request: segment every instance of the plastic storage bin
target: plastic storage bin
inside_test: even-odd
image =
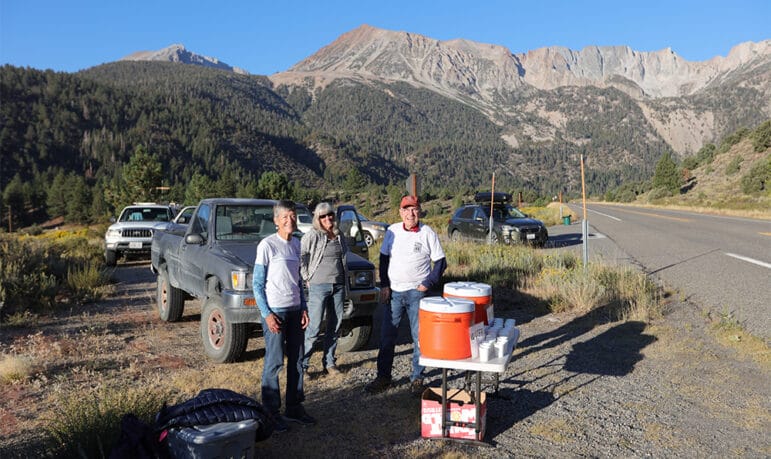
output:
[[[420,300],[419,319],[419,345],[421,355],[428,358],[451,360],[470,358],[471,353],[469,329],[473,322],[475,306],[473,301],[459,298],[426,297]]]
[[[169,451],[172,458],[193,458],[197,459],[232,458],[238,458],[252,459],[255,453],[256,433],[257,424],[255,420],[249,419],[238,422],[230,422],[179,428],[173,428],[168,430],[168,439]]]

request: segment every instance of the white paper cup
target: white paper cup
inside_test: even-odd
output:
[[[479,356],[479,361],[486,362],[492,359],[493,348],[488,341],[483,341],[485,342],[480,343],[478,348]]]

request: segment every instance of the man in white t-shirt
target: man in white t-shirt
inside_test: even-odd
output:
[[[381,328],[381,337],[377,363],[377,378],[365,387],[369,393],[378,393],[391,387],[391,376],[397,332],[402,317],[406,314],[409,320],[413,346],[411,382],[410,391],[418,396],[424,390],[423,379],[424,367],[419,365],[418,317],[420,301],[429,289],[437,285],[446,267],[445,254],[440,244],[437,234],[428,226],[420,223],[420,205],[416,196],[405,196],[400,202],[400,214],[402,222],[390,225],[384,237],[380,253],[381,303],[385,305]]]

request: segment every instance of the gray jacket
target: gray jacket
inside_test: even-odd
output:
[[[325,233],[314,228],[304,234],[301,240],[301,275],[303,280],[308,282],[315,272],[321,262],[328,239]],[[343,254],[343,258],[342,262],[344,270],[344,275],[346,290],[348,289],[348,270],[345,258],[349,250],[344,237],[339,233],[337,237],[340,243]]]

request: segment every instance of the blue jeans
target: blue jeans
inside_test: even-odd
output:
[[[314,345],[318,340],[322,319],[326,315],[326,329],[324,333],[323,350],[323,362],[324,368],[335,367],[337,340],[343,317],[345,289],[344,284],[336,284],[328,283],[314,284],[309,284],[308,303],[309,324],[305,331],[305,352],[302,364],[303,369],[308,369]]]
[[[303,383],[301,363],[303,352],[304,331],[301,322],[302,310],[286,311],[273,311],[281,319],[281,327],[278,333],[269,332],[265,318],[262,319],[262,323],[265,346],[264,366],[261,385],[262,393],[262,404],[272,413],[279,413],[281,405],[281,397],[279,383],[279,376],[284,364],[284,349],[286,349],[287,364],[286,377],[286,410],[292,410],[300,407],[304,399]]]
[[[381,336],[377,364],[378,377],[391,379],[391,375],[397,334],[400,322],[406,312],[409,321],[413,346],[411,382],[422,377],[425,367],[419,365],[419,358],[420,354],[418,336],[419,324],[418,319],[420,300],[425,296],[424,292],[414,289],[403,292],[392,291],[390,304],[385,305],[383,319],[381,325]]]

